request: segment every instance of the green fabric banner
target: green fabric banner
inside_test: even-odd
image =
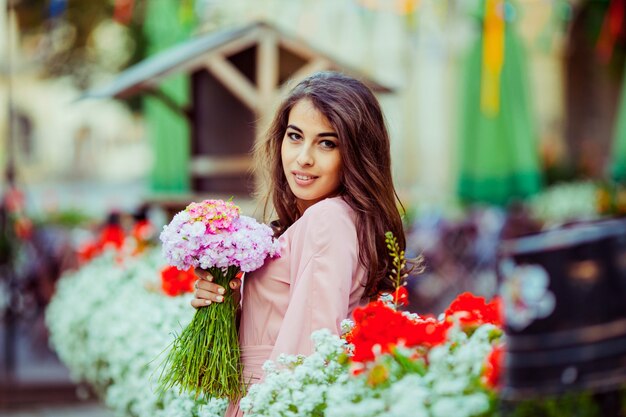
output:
[[[154,193],[183,193],[189,191],[190,128],[188,121],[184,115],[171,109],[161,100],[148,96],[145,100],[145,114],[147,122],[149,135],[153,144],[154,158],[154,164],[151,177],[151,188]],[[147,49],[148,55],[153,55],[176,44],[189,38],[195,23],[192,19],[181,19],[180,12],[180,2],[176,0],[160,0],[146,3],[146,15],[144,29],[148,45]],[[160,93],[165,95],[183,109],[188,106],[190,98],[189,76],[185,74],[170,77],[160,84]]]
[[[542,175],[540,170],[539,151],[529,97],[524,50],[511,22],[507,20],[504,32],[504,59],[500,77],[499,102],[499,111],[492,115],[485,114],[481,108],[481,84],[483,65],[483,36],[482,32],[469,52],[464,63],[461,82],[462,93],[460,103],[461,107],[459,129],[459,170],[458,193],[463,201],[505,205],[515,198],[522,198],[538,192],[542,185]],[[511,4],[507,4],[506,10],[512,13]],[[484,0],[482,0],[480,11],[484,10]]]

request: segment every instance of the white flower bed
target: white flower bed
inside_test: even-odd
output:
[[[251,417],[272,417],[279,416],[302,417],[456,417],[489,416],[496,412],[493,405],[495,394],[480,383],[486,355],[493,349],[491,339],[500,332],[492,324],[483,324],[469,336],[456,326],[450,329],[447,342],[432,349],[428,354],[428,365],[422,372],[406,372],[388,355],[381,356],[377,362],[385,372],[384,381],[372,383],[366,375],[352,376],[341,356],[345,348],[345,341],[325,330],[316,331],[312,336],[316,346],[315,352],[309,357],[281,356],[277,364],[268,361],[265,365],[266,375],[264,382],[251,387],[248,394],[241,402],[241,408]],[[407,359],[411,351],[407,349]]]
[[[88,381],[103,396],[106,403],[119,415],[138,417],[213,417],[222,416],[226,407],[226,400],[195,400],[191,395],[181,394],[176,390],[169,391],[160,399],[157,393],[159,371],[164,351],[173,340],[173,333],[181,331],[190,321],[194,313],[189,304],[190,296],[170,297],[150,288],[158,288],[160,270],[164,265],[159,251],[152,251],[137,257],[126,257],[120,262],[116,259],[117,253],[107,252],[75,272],[67,274],[59,281],[56,293],[47,310],[46,320],[50,333],[51,344],[75,379]]]
[[[91,383],[117,415],[135,417],[222,417],[227,404],[225,400],[199,400],[171,389],[160,398],[156,391],[164,353],[174,339],[173,333],[181,331],[191,321],[194,311],[189,304],[191,295],[168,298],[159,289],[160,271],[163,265],[159,252],[148,252],[138,257],[123,257],[121,262],[118,254],[108,252],[73,273],[65,275],[58,283],[57,292],[49,306],[46,317],[51,343],[74,377]],[[400,341],[396,353],[379,354],[366,363],[357,363],[347,357],[345,341],[324,329],[312,334],[317,350],[308,357],[282,355],[277,364],[268,361],[265,365],[266,378],[262,383],[252,386],[240,403],[247,416],[268,417],[288,416],[293,417],[449,417],[491,416],[494,412],[495,392],[484,385],[485,360],[501,335],[501,329],[491,324],[481,324],[469,331],[456,324],[449,328],[442,344],[426,349],[422,346],[407,347]]]

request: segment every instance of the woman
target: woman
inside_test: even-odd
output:
[[[333,72],[322,72],[313,75],[299,83],[280,106],[265,141],[255,151],[259,166],[269,167],[269,189],[266,196],[266,208],[270,199],[278,216],[276,228],[282,247],[281,258],[267,261],[262,268],[248,275],[245,280],[239,332],[245,380],[255,383],[262,378],[262,364],[268,359],[276,359],[280,353],[309,355],[314,349],[309,335],[315,330],[326,327],[339,334],[341,321],[349,317],[354,308],[383,291],[394,289],[389,276],[392,268],[384,235],[391,230],[404,250],[405,240],[391,173],[389,137],[378,101],[367,87],[355,79]],[[211,282],[213,277],[199,270],[195,298],[191,303],[196,308],[223,301],[225,289]],[[231,404],[226,416],[241,416],[238,406]],[[229,286],[238,292],[240,280],[233,280]]]

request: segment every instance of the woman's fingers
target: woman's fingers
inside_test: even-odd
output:
[[[191,302],[192,307],[197,308],[199,308],[207,306],[211,304],[213,302],[209,300],[194,298]]]
[[[213,302],[221,302],[224,300],[224,296],[218,293],[208,291],[201,289],[197,289],[195,293],[195,297],[196,299],[200,299],[207,300]]]
[[[194,271],[195,275],[202,279],[209,281],[213,281],[213,277],[207,270],[199,269],[201,268],[196,268]]]
[[[225,289],[221,286],[212,282],[207,281],[203,279],[198,279],[195,283],[194,287],[198,290],[204,290],[212,293],[221,294],[223,295],[225,293]]]
[[[194,298],[191,302],[191,304],[194,308],[198,308],[207,306],[214,302],[223,302],[224,300],[225,288],[215,283],[211,282],[212,277],[208,272],[204,271],[201,275],[197,272],[201,270],[196,270],[196,275],[198,275],[199,279],[195,281],[194,286],[196,290],[194,294]],[[233,296],[236,302],[238,302],[240,297],[239,290],[241,286],[241,279],[232,279],[229,283],[229,287],[234,291]],[[206,276],[210,277],[210,281]]]
[[[240,288],[242,283],[241,279],[236,278],[231,280],[230,279],[229,285],[232,290],[233,298],[236,304],[240,304],[239,303],[241,299],[241,292]]]

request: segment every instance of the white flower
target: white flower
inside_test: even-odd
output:
[[[122,264],[116,263],[114,252],[107,252],[75,272],[64,275],[57,285],[57,291],[46,312],[46,320],[50,333],[50,342],[75,379],[89,381],[104,398],[105,403],[119,414],[134,417],[218,417],[223,415],[226,405],[225,400],[209,400],[196,399],[191,395],[179,394],[176,389],[165,392],[161,400],[155,392],[162,358],[161,354],[173,340],[173,333],[178,332],[191,320],[194,312],[189,305],[190,296],[170,297],[146,290],[146,283],[156,284],[159,279],[159,272],[164,265],[158,251],[151,251],[139,257],[126,257]]]
[[[353,328],[355,324],[353,320],[349,319],[345,319],[341,322],[340,326],[342,335],[349,333]]]

